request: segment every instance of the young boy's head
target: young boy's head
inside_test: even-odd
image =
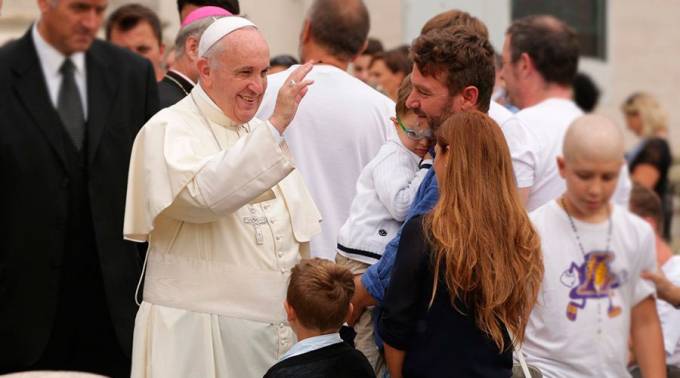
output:
[[[309,332],[324,334],[337,332],[348,316],[351,308],[350,301],[354,292],[353,275],[349,270],[327,260],[315,258],[302,261],[292,269],[285,306],[289,321],[294,330],[299,334],[299,326]]]
[[[585,115],[575,120],[570,126],[565,135],[563,146],[563,155],[557,158],[558,167],[561,177],[565,179],[567,188],[564,199],[569,202],[570,210],[576,216],[588,217],[603,214],[608,211],[608,203],[616,187],[620,170],[624,160],[624,145],[622,132],[613,122],[603,116],[595,115]]]
[[[410,74],[403,79],[399,89],[396,105],[396,118],[392,119],[402,144],[411,151],[422,158],[428,152],[433,136],[428,124],[422,122],[419,123],[419,119],[415,113],[406,107],[406,101],[410,94],[412,89]]]
[[[663,228],[663,212],[660,198],[654,191],[636,183],[634,183],[629,202],[629,207],[630,211],[637,215],[651,225],[658,236]]]

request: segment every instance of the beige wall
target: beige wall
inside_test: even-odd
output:
[[[680,49],[680,34],[676,30],[678,20],[677,16],[680,12],[680,2],[663,0],[636,1],[632,0],[607,2],[610,7],[610,76],[608,81],[602,84],[606,91],[606,97],[599,110],[603,113],[614,117],[623,125],[623,119],[619,107],[628,95],[635,91],[644,90],[656,95],[664,107],[669,113],[671,144],[675,154],[680,153],[680,131],[677,124],[680,119],[680,109],[678,102],[680,83]]]

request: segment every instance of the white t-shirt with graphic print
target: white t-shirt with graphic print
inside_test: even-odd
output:
[[[534,226],[541,238],[545,272],[538,300],[530,316],[522,349],[529,363],[539,368],[546,377],[580,377],[617,378],[630,376],[626,369],[631,313],[633,307],[654,293],[654,286],[640,277],[642,270],[655,270],[655,238],[651,227],[641,219],[618,205],[613,205],[611,214],[612,232],[608,250],[606,250],[609,222],[590,224],[573,219],[585,253],[585,257],[579,246],[577,240],[566,213],[554,199],[530,214]]]

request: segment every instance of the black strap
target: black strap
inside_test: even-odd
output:
[[[364,256],[378,260],[382,257],[380,254],[378,254],[371,252],[355,249],[346,247],[340,244],[337,244],[337,248],[342,251],[347,253]]]

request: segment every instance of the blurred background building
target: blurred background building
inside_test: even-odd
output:
[[[606,1],[600,0],[365,0],[372,17],[371,36],[380,39],[387,49],[403,43],[410,43],[426,20],[437,13],[452,8],[465,10],[484,21],[489,29],[493,45],[500,51],[505,31],[512,19],[533,13],[550,13],[566,21],[581,33],[584,55],[579,68],[591,76],[603,91],[597,111],[613,118],[623,125],[620,104],[634,91],[644,90],[656,95],[670,115],[670,140],[675,152],[680,152],[680,133],[673,130],[680,117],[680,106],[676,106],[678,95],[675,91],[680,87],[680,69],[675,58],[679,58],[680,34],[674,32],[680,10],[680,2],[667,0],[651,0],[643,2],[631,0]],[[312,0],[240,0],[242,13],[260,26],[271,46],[271,55],[286,54],[297,56],[297,40],[304,15]],[[0,43],[21,35],[38,14],[35,0],[5,0],[0,21]],[[163,22],[165,43],[170,45],[179,26],[175,0],[110,0],[109,12],[122,4],[137,2],[156,10]]]

